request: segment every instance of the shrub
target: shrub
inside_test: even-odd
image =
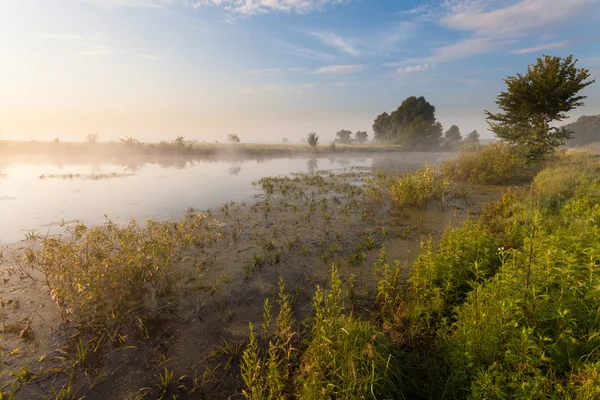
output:
[[[434,200],[438,202],[442,208],[445,197],[449,192],[450,186],[450,179],[444,176],[432,166],[425,164],[424,168],[411,172],[405,174],[396,180],[390,187],[390,196],[396,206],[401,209],[407,206],[414,207],[421,209],[426,209],[430,201]]]
[[[317,146],[319,141],[319,136],[314,132],[310,132],[312,133],[309,133],[306,140],[309,145],[314,148]]]
[[[198,245],[219,234],[220,225],[208,220],[205,214],[196,214],[184,218],[176,223],[148,220],[145,228],[132,221],[128,226],[120,226],[109,221],[102,226],[89,228],[82,224],[67,228],[68,238],[54,237],[44,238],[41,251],[26,253],[25,261],[29,266],[41,270],[44,274],[53,299],[61,310],[80,317],[93,316],[95,313],[109,311],[129,301],[141,300],[146,296],[156,297],[166,293],[172,286],[177,276],[174,266],[184,248],[193,244]]]
[[[460,153],[456,158],[446,161],[441,164],[441,170],[444,176],[454,180],[477,184],[501,184],[511,179],[523,174],[525,165],[522,157],[516,147],[503,143],[494,143],[484,146],[475,145]]]

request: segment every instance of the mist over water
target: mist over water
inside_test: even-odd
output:
[[[260,159],[232,158],[195,160],[178,158],[158,163],[155,159],[146,162],[142,159],[87,163],[79,158],[46,160],[38,158],[30,162],[22,158],[0,166],[0,243],[5,244],[22,240],[27,232],[35,231],[42,235],[64,233],[64,228],[60,226],[61,221],[69,222],[80,221],[88,225],[102,224],[108,218],[117,223],[127,223],[132,219],[142,222],[149,218],[164,220],[179,217],[191,206],[200,211],[216,207],[228,201],[251,202],[259,192],[251,183],[265,176],[287,175],[291,173],[329,170],[339,173],[354,167],[390,170],[408,170],[420,167],[426,162],[435,163],[450,157],[451,153],[396,153],[388,154],[311,156]]]

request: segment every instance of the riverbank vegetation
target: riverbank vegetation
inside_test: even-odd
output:
[[[2,299],[3,334],[10,338],[0,354],[7,368],[0,375],[3,397],[95,398],[400,399],[470,399],[543,398],[593,399],[600,397],[600,157],[585,151],[556,152],[563,139],[552,137],[553,148],[531,145],[531,140],[543,140],[545,132],[535,117],[518,116],[517,126],[530,140],[469,147],[452,160],[404,172],[352,170],[335,173],[328,171],[263,178],[256,182],[261,197],[252,204],[225,203],[217,210],[201,212],[191,206],[180,220],[118,226],[109,221],[102,227],[68,225],[65,237],[28,237],[29,245],[14,252],[6,281],[38,290],[45,306],[36,305],[24,320],[13,318],[17,306],[30,310],[22,299]],[[434,120],[426,131],[442,137]],[[447,135],[450,141],[458,137],[455,129]],[[568,107],[580,101],[559,103]]]

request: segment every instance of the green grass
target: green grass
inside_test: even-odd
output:
[[[556,159],[539,172],[529,187],[522,190],[507,190],[500,200],[486,205],[481,216],[469,218],[461,227],[448,226],[438,242],[425,238],[407,279],[399,262],[388,263],[384,248],[373,270],[378,281],[368,319],[347,312],[346,303],[354,296],[343,288],[354,288],[354,277],[344,286],[334,266],[328,291],[324,291],[317,286],[313,301],[314,314],[300,334],[304,339],[296,357],[291,362],[270,353],[256,336],[248,348],[248,367],[242,375],[246,382],[246,398],[278,398],[282,396],[311,399],[330,398],[483,399],[595,399],[600,397],[600,231],[600,161],[589,155],[567,155]],[[283,364],[291,371],[293,386],[277,374]],[[261,384],[254,386],[248,384],[250,377]],[[275,391],[265,391],[264,387],[275,387]]]

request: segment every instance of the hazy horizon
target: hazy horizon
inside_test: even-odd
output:
[[[456,123],[464,135],[476,128],[484,139],[492,137],[484,118],[484,109],[495,110],[494,99],[504,87],[503,78],[521,73],[542,54],[579,58],[578,66],[591,69],[592,79],[600,77],[600,0],[485,0],[381,1],[376,3],[363,0],[55,0],[21,0],[0,2],[0,12],[4,20],[0,27],[0,46],[3,56],[0,72],[0,139],[82,141],[88,133],[97,132],[103,142],[129,136],[145,141],[170,140],[181,134],[191,140],[225,142],[228,133],[237,133],[243,142],[278,143],[285,137],[296,143],[312,130],[328,141],[341,129],[368,131],[371,140],[373,119],[384,111],[393,112],[407,96],[423,96],[436,107],[436,117],[446,129]],[[600,114],[600,87],[598,83],[583,90],[586,106],[575,110],[565,124],[582,115]]]

